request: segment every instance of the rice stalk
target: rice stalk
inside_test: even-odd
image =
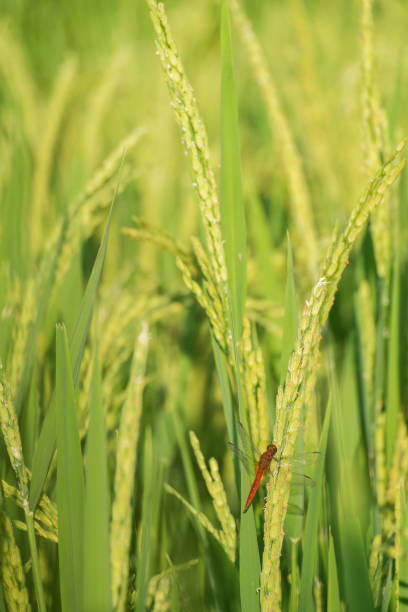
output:
[[[25,514],[29,513],[28,492],[28,477],[26,468],[24,462],[20,433],[17,419],[12,401],[10,387],[4,376],[4,372],[0,372],[0,425],[4,441],[10,461],[10,463],[16,476],[22,504]]]
[[[32,564],[33,578],[39,612],[45,612],[44,594],[39,573],[39,567],[37,547],[35,537],[33,512],[31,511],[29,506],[28,473],[24,463],[20,432],[11,394],[9,383],[6,379],[4,372],[0,369],[0,426],[12,469],[15,473],[26,523]]]
[[[389,507],[395,507],[397,495],[398,484],[403,478],[404,482],[408,476],[408,430],[401,414],[400,416],[394,453],[393,457],[392,466],[388,476],[385,499],[385,505]]]
[[[358,289],[358,302],[362,324],[361,329],[363,356],[363,367],[362,376],[365,383],[370,406],[372,405],[373,389],[374,357],[375,359],[375,328],[374,313],[369,284],[364,278],[360,283]]]
[[[224,550],[233,564],[235,561],[235,549],[230,548],[225,536],[225,531],[218,529],[216,529],[206,515],[202,512],[197,511],[178,491],[168,484],[164,485],[166,492],[174,496],[185,506],[192,516],[194,516],[206,531],[213,536]]]
[[[208,471],[205,460],[200,448],[199,440],[192,430],[189,432],[190,442],[192,447],[198,464],[211,498],[218,519],[222,527],[220,534],[221,543],[229,558],[234,561],[235,557],[236,543],[236,528],[235,521],[231,513],[228,503],[224,487],[219,472],[218,462],[213,458],[210,458],[209,463],[210,471]]]
[[[156,227],[144,219],[135,217],[134,220],[136,227],[135,228],[129,227],[122,228],[122,233],[132,239],[146,241],[160,248],[177,257],[179,257],[184,261],[186,265],[192,266],[193,264],[191,251],[178,240],[160,228]],[[197,272],[192,270],[191,275],[196,276]]]
[[[128,559],[131,535],[132,517],[132,499],[137,453],[137,449],[142,409],[142,397],[144,385],[144,377],[149,339],[148,325],[144,322],[135,343],[130,378],[121,416],[117,441],[115,478],[114,479],[114,499],[112,509],[111,536],[112,597],[115,608],[122,611],[125,605],[128,579]]]
[[[15,313],[11,337],[11,342],[12,350],[10,350],[6,369],[11,392],[12,396],[14,397],[23,372],[26,358],[26,350],[30,332],[36,316],[39,291],[40,278],[29,277],[24,288],[24,296],[20,299],[19,311]]]
[[[382,544],[382,538],[381,534],[375,534],[371,547],[369,562],[369,575],[374,604],[378,606],[380,602],[382,585],[381,578],[381,574],[384,558],[384,554]]]
[[[376,206],[382,202],[387,191],[400,174],[405,162],[400,160],[400,154],[405,144],[405,140],[397,148],[387,163],[383,166],[369,185],[366,192],[352,212],[346,228],[337,241],[330,246],[329,252],[321,269],[320,278],[313,289],[310,298],[306,303],[300,323],[294,350],[290,359],[284,385],[279,387],[276,404],[276,420],[274,430],[274,440],[280,451],[290,458],[293,456],[298,431],[301,425],[300,418],[304,395],[304,389],[308,374],[310,359],[319,343],[322,326],[326,321],[342,274],[348,262],[349,253],[356,239],[361,232],[369,215]],[[264,548],[261,578],[261,605],[264,610],[278,610],[281,602],[280,571],[280,557],[284,533],[283,528],[289,494],[291,468],[289,464],[276,469],[267,486],[267,501],[265,509]]]
[[[190,250],[169,234],[145,221],[137,219],[139,227],[135,229],[131,228],[123,228],[121,232],[133,239],[145,240],[176,256],[176,264],[181,272],[186,286],[193,294],[206,313],[210,326],[221,348],[226,352],[228,351],[228,344],[226,340],[225,331],[223,303],[213,278],[212,266],[199,240],[195,236],[191,237],[192,248]]]
[[[386,492],[387,474],[385,464],[385,413],[381,412],[376,416],[375,439],[375,459],[376,481],[376,490],[378,503],[380,507],[384,506],[386,498]]]
[[[16,544],[12,525],[11,521],[4,512],[0,512],[0,540],[1,546],[0,563],[0,567],[3,589],[3,593],[9,612],[30,612],[31,610],[25,579],[25,575],[19,548]]]
[[[57,509],[53,502],[44,494],[43,494],[37,507],[34,513],[34,527],[37,534],[44,538],[54,542],[58,542],[58,516]],[[8,499],[12,499],[18,507],[23,508],[23,499],[19,490],[3,480],[0,482],[3,495]],[[14,523],[20,530],[27,531],[27,525],[20,521],[14,521]]]
[[[169,609],[169,588],[171,581],[179,572],[186,571],[195,566],[200,562],[196,559],[184,563],[175,566],[173,565],[167,569],[152,577],[149,582],[147,604],[150,607],[153,603],[153,609],[157,612],[162,612]]]
[[[152,0],[147,0],[153,25],[157,36],[156,46],[166,77],[167,83],[171,98],[171,104],[176,116],[176,120],[181,130],[183,143],[191,160],[194,179],[193,185],[199,200],[200,210],[204,227],[214,285],[221,300],[223,312],[223,321],[229,321],[228,289],[227,284],[227,272],[221,233],[218,192],[212,167],[206,131],[199,112],[193,90],[185,74],[176,45],[171,34],[163,4]],[[187,268],[181,262],[184,279],[193,291],[197,288]],[[230,344],[230,336],[226,330],[218,335],[217,339],[220,343],[223,336],[222,346]],[[205,302],[201,295],[199,301]]]
[[[170,590],[171,584],[169,576],[163,576],[160,580],[156,585],[154,597],[154,601],[153,605],[152,612],[168,612],[170,609]]]
[[[107,407],[106,424],[108,431],[116,429],[120,410],[127,392],[118,391],[121,380],[123,366],[129,359],[134,351],[134,344],[132,340],[134,331],[144,319],[150,327],[159,321],[170,319],[181,311],[182,305],[177,299],[173,299],[166,296],[142,294],[137,300],[127,287],[109,285],[101,294],[99,313],[99,326],[105,330],[100,340],[99,352],[103,371],[102,391],[104,403]],[[90,390],[92,373],[91,360],[91,350],[85,349],[79,393],[81,438],[86,434],[88,423],[88,413],[87,409]]]
[[[177,265],[182,272],[184,281],[189,289],[194,293],[198,302],[204,309],[217,342],[227,355],[232,366],[235,362],[234,351],[232,345],[232,332],[228,329],[229,311],[227,272],[221,235],[220,218],[220,210],[214,173],[211,166],[207,135],[198,109],[193,90],[186,76],[175,44],[170,31],[163,5],[152,0],[147,0],[157,37],[157,48],[164,70],[177,122],[181,128],[183,141],[191,158],[195,189],[199,199],[201,213],[206,235],[206,240],[209,252],[208,259],[198,239],[192,238],[193,249],[204,279],[202,286],[194,279],[191,269],[181,257],[176,258]],[[261,420],[259,425],[263,440],[269,437],[265,406],[260,398],[258,404]],[[258,371],[262,368],[262,357],[259,353],[257,357]],[[249,358],[248,350],[240,359],[242,368],[245,357]]]
[[[315,575],[313,586],[313,591],[315,606],[315,611],[318,612],[323,612],[324,608],[323,603],[323,584]]]

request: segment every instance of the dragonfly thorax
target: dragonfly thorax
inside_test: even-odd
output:
[[[273,456],[276,454],[277,450],[277,446],[274,444],[269,444],[267,447],[267,452]]]

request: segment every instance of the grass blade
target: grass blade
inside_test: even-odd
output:
[[[329,550],[328,565],[328,581],[327,604],[327,612],[337,612],[341,609],[337,567],[333,537],[330,532]]]
[[[134,492],[140,428],[143,408],[143,394],[145,383],[145,373],[149,342],[149,329],[147,323],[144,321],[136,338],[134,344],[129,380],[124,401],[121,412],[117,436],[113,493],[114,501],[112,509],[111,535],[112,593],[115,610],[119,612],[125,609],[128,588],[129,554],[132,538],[132,517],[134,506]]]
[[[291,540],[291,573],[290,596],[289,604],[288,608],[289,612],[298,612],[299,608],[299,578],[299,568],[297,560],[298,554],[298,540]]]
[[[288,232],[287,237],[287,267],[285,301],[285,312],[283,324],[283,335],[281,353],[280,376],[280,384],[283,385],[287,371],[290,356],[293,352],[296,336],[298,324],[295,281],[294,277],[293,260],[293,256],[289,234]],[[285,522],[285,533],[286,537],[284,543],[285,555],[287,559],[292,559],[291,563],[292,568],[291,572],[293,576],[293,566],[297,560],[293,550],[292,541],[300,539],[303,526],[303,514],[287,514]],[[290,492],[289,502],[295,506],[303,510],[304,504],[304,491],[301,487],[298,491],[294,490]],[[304,449],[303,429],[301,429],[296,442],[296,452],[301,453]],[[302,409],[301,420],[303,423],[303,411]]]
[[[57,497],[59,528],[59,537],[58,550],[60,575],[61,605],[63,611],[81,610],[82,599],[83,563],[83,530],[84,508],[84,481],[80,440],[77,418],[77,399],[73,381],[71,361],[66,333],[64,325],[58,325],[56,332],[56,407],[57,471]]]
[[[230,304],[234,347],[241,336],[246,294],[246,230],[241,181],[240,152],[238,129],[238,115],[232,64],[229,18],[226,2],[224,0],[221,11],[221,45],[222,67],[221,110],[221,227],[225,245],[225,253],[230,293]],[[252,507],[244,516],[241,512],[240,545],[240,586],[242,610],[254,612],[259,608],[259,596],[257,590],[259,586],[260,566],[259,553]],[[245,471],[241,469],[241,508],[244,507],[246,495],[250,485],[249,479]],[[242,396],[240,388],[238,359],[235,354],[235,361],[240,412],[240,418],[244,418]]]
[[[283,385],[287,371],[289,359],[294,347],[298,324],[296,297],[296,293],[293,264],[293,256],[289,232],[287,235],[287,267],[286,282],[285,305],[285,312],[283,326],[283,336],[281,353],[280,376],[280,384]]]
[[[222,69],[221,102],[221,223],[230,292],[230,305],[232,313],[232,323],[235,334],[235,341],[239,340],[242,330],[242,322],[245,308],[246,290],[246,229],[241,180],[241,168],[238,123],[238,111],[233,72],[229,20],[227,6],[225,0],[222,5],[221,28],[221,47]]]
[[[397,435],[400,404],[400,276],[399,257],[396,253],[393,270],[389,334],[387,375],[386,416],[386,465],[388,473],[391,467]]]
[[[113,210],[113,203],[112,203],[102,242],[100,247],[88,282],[75,328],[70,343],[70,350],[73,362],[73,379],[76,384],[92,314],[94,302],[102,271],[107,245]],[[55,448],[56,434],[55,396],[53,396],[40,433],[33,459],[32,477],[30,491],[30,506],[33,510],[37,505]]]
[[[28,468],[31,468],[33,456],[38,435],[39,425],[38,382],[38,369],[35,363],[32,372],[29,393],[27,405],[23,409],[20,420],[21,433],[25,462]]]
[[[212,345],[215,363],[221,390],[224,412],[227,428],[227,432],[230,440],[236,444],[237,444],[236,423],[234,419],[233,405],[232,400],[228,375],[228,371],[226,365],[225,358],[218,344],[212,335]]]
[[[85,495],[84,520],[84,563],[83,610],[97,610],[101,612],[112,610],[109,540],[109,496],[107,462],[108,453],[107,448],[104,409],[102,400],[101,379],[101,371],[99,359],[99,347],[96,343],[92,377],[90,401],[90,417],[87,441],[86,484]]]
[[[148,428],[145,433],[143,478],[144,486],[142,501],[142,519],[141,523],[142,527],[140,543],[140,549],[138,557],[136,586],[137,596],[136,612],[143,612],[146,608],[146,601],[149,576],[149,571],[152,553],[151,547],[152,527],[152,510],[151,503],[154,496],[153,487],[157,485],[155,477],[157,470],[157,456],[156,459],[153,450],[152,432]]]
[[[316,484],[311,493],[306,519],[304,537],[299,609],[300,611],[313,610],[313,578],[317,567],[318,547],[318,531],[319,517],[322,500],[324,469],[332,402],[330,398],[326,410],[320,441],[318,460],[313,474],[313,478]]]
[[[401,549],[400,551],[401,555],[399,561],[399,604],[401,609],[406,609],[408,605],[408,558],[407,554],[408,546],[408,512],[406,496],[404,486],[401,484],[399,494],[400,494],[401,516]]]
[[[341,553],[339,564],[339,573],[343,579],[346,606],[351,609],[373,610],[373,601],[368,572],[367,559],[360,522],[362,510],[359,503],[359,496],[362,483],[359,471],[353,470],[352,457],[346,453],[347,444],[345,440],[345,426],[343,422],[343,407],[340,400],[341,395],[339,389],[333,366],[331,366],[330,376],[329,380],[330,384],[332,401],[332,416],[329,433],[330,441],[328,447],[329,467],[328,482],[333,514],[333,536]]]

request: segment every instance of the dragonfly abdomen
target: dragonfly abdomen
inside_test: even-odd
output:
[[[244,509],[244,512],[248,509],[254,497],[259,486],[259,485],[264,473],[264,469],[260,466],[259,466],[248,496]],[[259,463],[260,465],[261,463],[261,459]]]

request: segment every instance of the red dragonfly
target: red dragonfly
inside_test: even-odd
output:
[[[283,456],[278,460],[276,456],[278,449],[275,444],[269,444],[266,451],[262,453],[257,449],[254,446],[243,426],[242,423],[239,423],[239,429],[241,440],[247,452],[238,449],[233,443],[227,443],[231,450],[236,454],[243,464],[249,474],[251,471],[249,467],[251,462],[250,457],[252,453],[259,458],[255,465],[255,475],[243,511],[246,512],[251,504],[262,480],[269,472],[272,460],[281,462],[284,458]],[[320,454],[317,452],[304,453],[293,458],[290,462],[305,464],[305,456],[310,456],[315,459]],[[311,485],[314,484],[312,479],[305,474],[294,474],[299,477],[302,485],[307,484]]]

